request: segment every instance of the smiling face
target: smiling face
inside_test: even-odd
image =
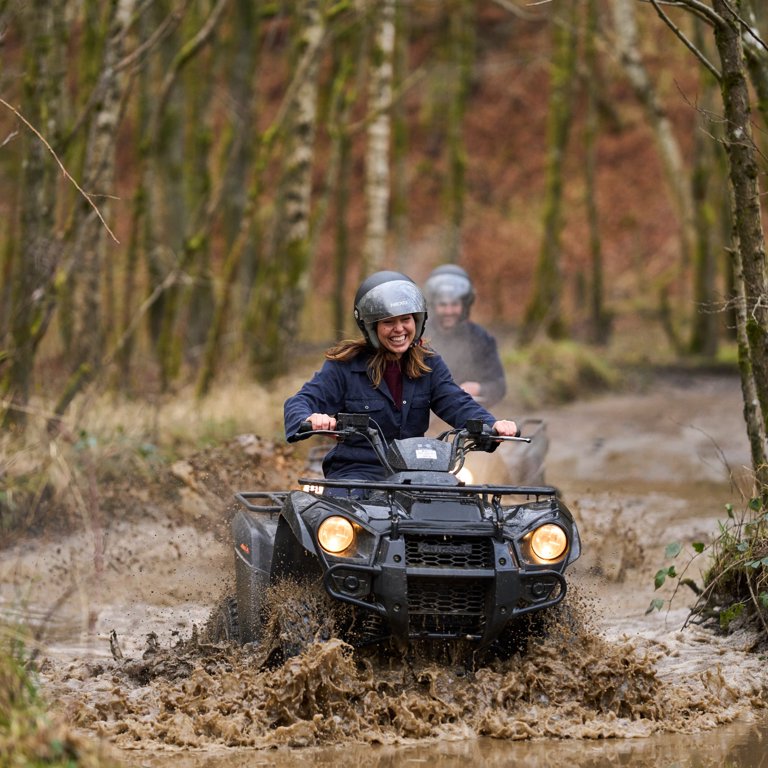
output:
[[[407,314],[380,320],[376,326],[377,337],[382,347],[395,354],[398,358],[409,349],[414,340],[416,331],[415,320],[413,314]]]
[[[445,300],[439,300],[434,307],[434,313],[437,319],[438,325],[444,330],[449,330],[455,328],[461,319],[463,312],[463,306],[460,299],[450,300]]]

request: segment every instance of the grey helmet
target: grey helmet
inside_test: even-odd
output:
[[[427,317],[427,309],[425,297],[413,280],[400,272],[390,271],[379,271],[366,278],[361,284],[356,294],[354,304],[354,317],[367,342],[375,348],[379,348],[380,344],[376,332],[376,325],[379,321],[392,317],[409,314],[414,316],[416,329],[414,344],[419,341],[423,334]]]
[[[473,284],[465,270],[455,264],[444,264],[434,269],[425,283],[424,290],[429,306],[433,307],[441,301],[462,301],[462,319],[467,319],[470,308],[475,298],[475,294]]]

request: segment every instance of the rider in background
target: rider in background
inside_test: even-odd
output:
[[[518,434],[516,422],[498,419],[455,383],[443,359],[421,341],[427,317],[427,308],[424,294],[410,278],[400,272],[384,271],[375,273],[362,282],[354,300],[354,316],[363,338],[342,341],[327,350],[322,368],[284,403],[284,422],[288,442],[296,440],[301,423],[308,420],[314,430],[335,429],[337,412],[369,414],[387,441],[423,436],[428,429],[431,411],[451,426],[463,428],[468,420],[477,419],[494,428],[499,435],[514,436]],[[352,436],[331,448],[323,461],[323,471],[326,478],[380,480],[386,473],[368,442],[361,436]]]
[[[426,281],[424,288],[431,320],[428,343],[445,361],[455,381],[467,392],[489,409],[502,400],[506,392],[506,378],[494,337],[481,326],[469,320],[470,309],[475,297],[473,285],[465,270],[453,264],[446,264],[435,268]]]

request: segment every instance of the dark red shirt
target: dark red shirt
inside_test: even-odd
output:
[[[387,363],[383,373],[383,378],[386,383],[393,398],[395,406],[398,410],[402,410],[402,401],[403,381],[401,369],[398,361],[393,360]]]

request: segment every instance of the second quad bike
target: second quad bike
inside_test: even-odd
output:
[[[493,452],[502,442],[530,443],[531,437],[501,437],[479,421],[435,436],[386,441],[367,414],[338,414],[336,430],[313,430],[307,421],[298,437],[328,435],[340,440],[359,435],[369,441],[386,471],[386,479],[376,481],[300,478],[303,490],[241,491],[235,495],[241,506],[232,521],[235,567],[235,593],[224,600],[213,624],[214,639],[248,643],[264,642],[268,624],[268,589],[289,580],[320,592],[329,609],[317,621],[327,627],[328,613],[334,613],[335,632],[354,646],[388,643],[402,649],[415,643],[459,641],[480,652],[506,648],[526,617],[546,611],[562,601],[567,592],[566,569],[579,557],[581,545],[575,520],[553,486],[467,484],[458,477],[466,458],[473,451]],[[283,656],[300,652],[302,638],[319,639],[313,620],[302,608],[281,603],[269,609],[272,623],[276,614],[292,614],[292,624],[283,631]]]

